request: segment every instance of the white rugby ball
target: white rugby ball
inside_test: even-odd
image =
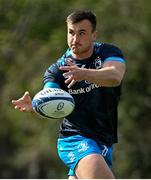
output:
[[[32,106],[35,112],[44,117],[55,119],[57,119],[65,117],[69,115],[74,110],[75,104],[73,97],[67,92],[61,89],[55,88],[46,88],[42,90],[35,95],[32,100]]]

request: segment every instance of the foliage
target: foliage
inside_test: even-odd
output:
[[[31,114],[18,112],[13,109],[10,100],[19,98],[27,89],[32,96],[42,88],[42,76],[48,66],[61,56],[66,48],[66,32],[65,21],[67,14],[77,9],[90,9],[97,15],[98,21],[98,41],[113,43],[120,47],[124,52],[127,62],[127,70],[123,85],[123,94],[119,109],[119,142],[115,147],[115,151],[113,165],[113,169],[117,178],[151,178],[151,171],[150,173],[151,166],[150,160],[151,154],[151,132],[150,130],[151,124],[150,120],[151,116],[151,80],[150,76],[151,62],[149,58],[151,55],[151,41],[150,37],[151,21],[151,2],[148,0],[107,0],[109,1],[101,0],[82,0],[84,1],[62,0],[0,0],[0,85],[1,89],[0,112],[1,116],[0,137],[1,146],[0,151],[0,178],[66,178],[67,170],[57,155],[56,146],[57,134],[60,121],[52,121],[35,116]]]

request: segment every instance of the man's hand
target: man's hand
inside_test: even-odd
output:
[[[63,73],[63,76],[66,78],[65,83],[68,84],[69,82],[68,88],[69,88],[75,84],[76,82],[84,80],[85,75],[86,71],[86,69],[82,68],[80,68],[69,60],[67,60],[67,65],[69,66],[62,66],[61,65],[60,70],[66,71],[68,72]]]
[[[13,104],[15,109],[17,109],[22,112],[31,112],[33,110],[32,105],[31,96],[30,98],[29,92],[25,92],[23,96],[17,100],[12,100],[12,104]]]

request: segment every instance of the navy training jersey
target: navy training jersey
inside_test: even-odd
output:
[[[93,53],[91,57],[86,59],[80,60],[74,59],[71,55],[69,48],[64,55],[55,63],[50,66],[46,71],[44,75],[44,84],[47,84],[49,82],[53,82],[59,85],[61,89],[69,92],[73,97],[75,101],[75,108],[73,112],[68,116],[64,118],[60,126],[60,137],[64,137],[79,134],[93,139],[99,142],[104,143],[108,145],[112,145],[112,144],[117,142],[117,123],[118,115],[117,110],[120,97],[121,93],[121,85],[116,87],[100,87],[88,81],[82,80],[84,81],[76,82],[71,88],[67,88],[67,84],[64,83],[65,79],[62,74],[65,73],[58,68],[65,65],[67,58],[71,58],[72,62],[73,62],[79,67],[95,69],[99,69],[102,68],[103,63],[110,60],[115,61],[119,61],[123,64],[125,62],[124,58],[120,49],[113,45],[109,44],[104,44],[94,43],[94,49]]]

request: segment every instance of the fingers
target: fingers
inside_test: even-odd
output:
[[[73,79],[72,75],[67,79],[66,78],[65,83],[68,84],[69,82],[68,88],[72,88],[70,87],[73,86],[76,82],[77,81]]]
[[[21,111],[26,111],[24,110],[26,109],[21,107],[17,105],[13,107],[15,108],[13,109]]]
[[[63,73],[64,78],[68,78],[71,77],[73,72],[69,71],[70,72]]]
[[[65,73],[63,73],[63,76],[66,78],[65,83],[68,84],[69,82],[68,88],[69,88],[75,84],[76,82],[76,81],[73,77],[73,71],[78,67],[73,63],[72,63],[70,59],[67,59],[66,62],[68,66],[62,66],[61,65],[60,70],[69,71]]]
[[[66,73],[64,73],[63,76],[68,79],[65,80],[66,85],[67,84],[69,83],[68,88],[69,88],[75,84],[77,82],[75,81],[77,80],[73,79],[73,75],[70,75],[70,72]]]
[[[72,80],[68,86],[68,88],[70,88],[77,82],[74,80]]]
[[[21,99],[25,101],[31,102],[31,98],[28,91],[26,91]]]
[[[26,111],[26,108],[24,107],[27,102],[30,102],[30,98],[29,93],[27,90],[22,97],[16,100],[13,100],[11,101],[14,106],[14,110],[15,109],[22,111]]]
[[[73,79],[72,75],[68,77],[65,81],[66,84],[72,81]]]
[[[12,100],[12,104],[15,105],[17,105],[20,101],[20,99],[16,100]]]
[[[33,110],[32,107],[32,103],[31,98],[28,91],[26,91],[22,97],[17,100],[12,100],[12,104],[14,105],[14,109],[16,109],[22,112],[29,112]]]
[[[71,69],[71,67],[69,66],[62,66],[58,69],[65,71],[70,71]]]
[[[15,106],[16,100],[12,100],[12,104],[14,104]]]
[[[14,105],[18,103],[22,100],[27,99],[25,98],[29,97],[29,92],[27,90],[22,97],[16,100],[12,100],[12,104],[14,104]]]
[[[22,112],[26,112],[28,110],[25,108],[21,108],[20,111]]]
[[[14,105],[14,109],[18,109],[19,111],[20,107],[16,105],[15,107]]]
[[[60,70],[70,71],[74,69],[76,67],[78,67],[69,59],[66,60],[67,66],[62,66],[61,65]]]
[[[27,91],[26,91],[23,96],[24,97],[29,96],[29,92]]]

